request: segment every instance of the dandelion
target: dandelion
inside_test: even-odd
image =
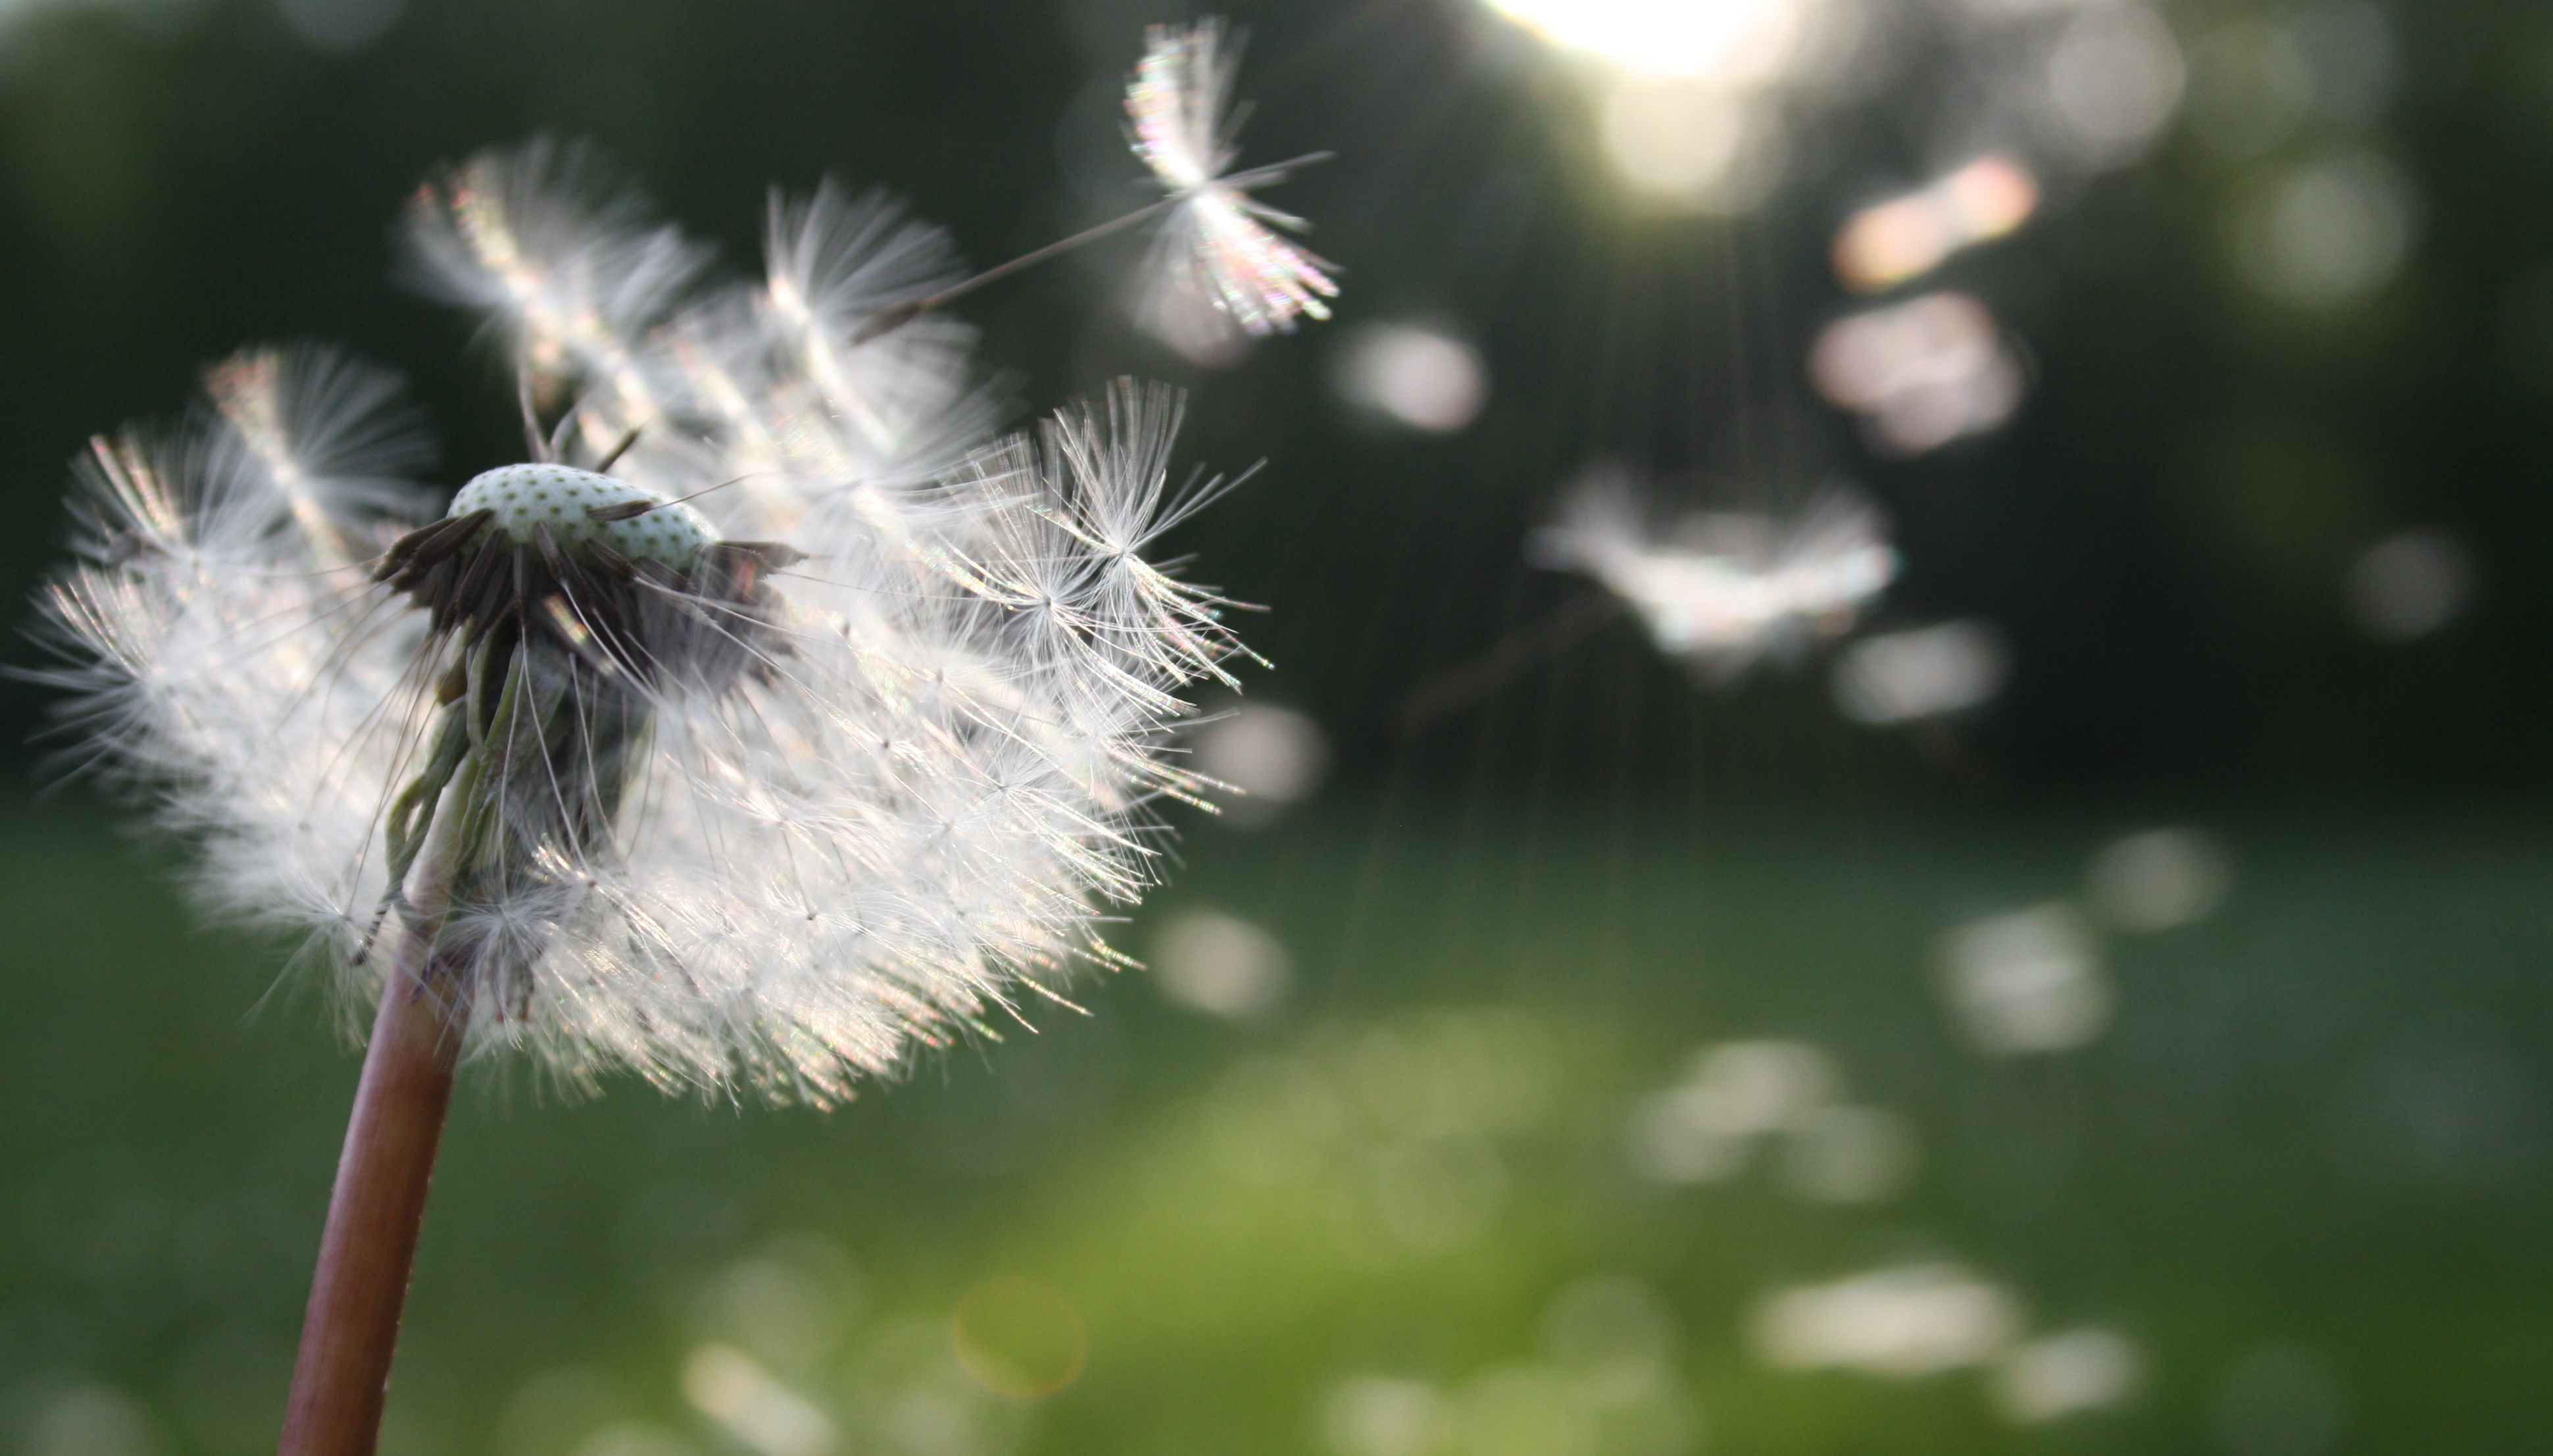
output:
[[[429,292],[478,311],[515,367],[529,460],[477,473],[436,513],[419,426],[390,376],[320,348],[252,349],[210,371],[209,405],[177,427],[99,440],[78,464],[79,561],[45,595],[71,726],[92,766],[149,795],[163,821],[196,842],[204,898],[244,917],[303,929],[347,998],[378,1009],[320,1256],[283,1446],[287,1452],[370,1451],[442,1113],[460,1060],[516,1052],[571,1089],[629,1072],[667,1091],[820,1104],[1060,985],[1076,965],[1120,963],[1101,926],[1155,881],[1148,805],[1203,787],[1160,753],[1199,677],[1231,681],[1227,602],[1145,560],[1158,537],[1226,486],[1168,477],[1178,396],[1130,381],[1005,441],[966,372],[967,330],[942,317],[879,336],[870,325],[959,274],[943,235],[833,187],[773,204],[764,278],[709,282],[705,255],[574,149],[542,143],[477,156],[420,189],[406,224],[410,270]]]
[[[1637,614],[1661,653],[1694,663],[1720,681],[1733,678],[1763,656],[1788,654],[1810,638],[1839,636],[1897,575],[1898,560],[1877,510],[1857,496],[1835,490],[1821,494],[1793,521],[1746,513],[1697,517],[1681,538],[1663,538],[1651,529],[1629,484],[1617,474],[1599,472],[1580,486],[1564,505],[1559,522],[1535,534],[1531,553],[1542,566],[1588,573]]]

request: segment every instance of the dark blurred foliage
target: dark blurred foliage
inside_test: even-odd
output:
[[[1128,240],[966,302],[1025,413],[1125,370],[1174,377],[1196,389],[1190,457],[1268,470],[1186,535],[1204,577],[1276,609],[1251,634],[1278,667],[1258,690],[1307,706],[1339,735],[1351,776],[1729,793],[1769,784],[1832,796],[1945,783],[1956,789],[2537,789],[2553,771],[2540,728],[2552,703],[2543,398],[2509,370],[2496,323],[2511,280],[2553,251],[2552,29],[2527,5],[2404,8],[2393,138],[2427,199],[2423,237],[2406,270],[2366,307],[2308,318],[2252,299],[2228,262],[2228,219],[2243,177],[2179,136],[2140,164],[2070,186],[2018,238],[1953,264],[1948,278],[1989,300],[2028,347],[2032,396],[2008,429],[1906,464],[1873,459],[1808,388],[1801,361],[1814,330],[1847,303],[1826,267],[1826,243],[1848,208],[1921,172],[1921,123],[1943,80],[1920,50],[1895,59],[1877,89],[1803,117],[1790,180],[1767,209],[1742,221],[1638,216],[1610,196],[1578,99],[1553,60],[1472,0],[1237,5],[1251,28],[1249,159],[1337,151],[1281,193],[1348,272],[1344,320],[1437,314],[1482,343],[1497,392],[1481,421],[1454,439],[1381,438],[1342,416],[1322,386],[1325,331],[1276,342],[1231,372],[1200,373],[1132,334],[1112,301],[1141,245]],[[462,324],[393,284],[387,231],[407,189],[437,161],[543,129],[594,139],[737,266],[750,265],[766,188],[831,173],[904,194],[983,262],[1029,248],[1087,218],[1116,84],[1153,10],[1139,3],[724,4],[473,0],[410,7],[377,43],[342,56],[307,47],[266,3],[39,8],[0,31],[0,256],[10,346],[0,357],[0,594],[19,600],[56,549],[61,465],[89,432],[177,409],[198,366],[250,339],[332,337],[406,370],[444,427],[450,480],[508,458],[506,398]],[[1835,474],[1861,481],[1889,507],[1909,564],[1892,612],[1991,615],[2018,649],[2013,688],[1980,724],[1899,740],[1839,724],[1813,673],[1705,696],[1620,624],[1410,744],[1392,726],[1402,695],[1587,588],[1524,566],[1518,544],[1571,473],[1602,457],[1688,481],[1694,504],[1783,501]],[[2445,522],[2479,551],[2481,606],[2434,641],[2386,651],[2353,635],[2339,585],[2350,559],[2390,530]],[[36,694],[10,688],[0,735],[36,722]],[[2246,7],[2180,6],[2184,30]]]

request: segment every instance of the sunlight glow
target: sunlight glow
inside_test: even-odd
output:
[[[1635,73],[1652,76],[1705,76],[1735,84],[1764,79],[1780,71],[1790,59],[1810,18],[1799,0],[1491,0],[1493,6],[1556,46],[1586,52]]]
[[[1602,108],[1602,133],[1607,152],[1624,180],[1649,197],[1683,207],[1726,213],[1744,212],[1763,200],[1779,180],[1785,158],[1780,129],[1770,111],[1722,88],[1689,78],[1631,77],[1618,78],[1608,90]]]
[[[1779,182],[1789,156],[1779,96],[1812,78],[1852,20],[1841,0],[1487,0],[1495,8],[1558,49],[1595,61],[1588,77],[1599,112],[1604,147],[1619,177],[1648,202],[1677,210],[1742,213],[1762,202]]]

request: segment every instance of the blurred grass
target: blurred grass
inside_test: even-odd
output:
[[[1356,1393],[1437,1401],[1423,1452],[1634,1452],[2313,1451],[2226,1413],[2261,1350],[2301,1351],[2336,1383],[2340,1451],[2529,1451],[2553,1437],[2534,1380],[2553,1356],[2553,1250],[2546,1243],[2553,833],[2475,812],[2237,817],[2217,824],[2239,865],[2232,898],[2198,925],[2107,942],[2119,1020],[2083,1051],[1998,1063],[1963,1050],[1930,990],[1936,937],[1973,915],[2077,894],[2086,857],[2126,823],[2105,817],[1679,824],[1473,802],[1456,810],[1360,800],[1249,836],[1201,826],[1148,918],[1209,904],[1271,928],[1292,955],[1295,992],[1270,1019],[1233,1025],[1175,1007],[1135,972],[1085,985],[1086,1017],[1044,1007],[1035,1031],[957,1050],[835,1114],[683,1105],[634,1087],[564,1105],[523,1075],[487,1074],[458,1101],[428,1222],[386,1448],[392,1456],[639,1456],[784,1449],[787,1403],[851,1452],[1339,1452],[1322,1413]],[[0,1146],[0,1441],[57,1456],[270,1449],[355,1060],[307,994],[276,993],[277,948],[202,928],[176,901],[167,853],[126,841],[70,798],[0,820],[0,1013],[9,1082]],[[2126,1407],[2025,1428],[2001,1419],[1972,1369],[1916,1380],[1766,1369],[1745,1330],[1766,1292],[1915,1260],[1958,1260],[2016,1297],[2034,1333],[2097,1323],[2142,1347],[2147,1379]],[[1870,1207],[1801,1203],[1760,1167],[1706,1189],[1644,1184],[1624,1162],[1623,1120],[1700,1043],[1785,1037],[1826,1048],[1861,1099],[1913,1118],[1925,1157],[1904,1196]],[[1552,1311],[1595,1276],[1628,1276],[1672,1314],[1657,1380],[1589,1415]],[[949,1318],[971,1288],[1059,1291],[1082,1328],[1042,1334],[1054,1395],[1004,1395],[998,1359],[953,1355]]]

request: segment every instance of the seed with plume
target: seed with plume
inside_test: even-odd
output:
[[[1896,576],[1899,564],[1881,512],[1859,495],[1832,487],[1818,494],[1793,518],[1729,513],[1695,517],[1672,537],[1651,526],[1651,508],[1627,474],[1603,467],[1585,476],[1564,500],[1557,523],[1536,532],[1528,551],[1538,565],[1589,574],[1637,614],[1660,651],[1691,663],[1716,681],[1730,682],[1762,658],[1790,656],[1811,639],[1840,637]]]
[[[1185,26],[1149,27],[1145,53],[1129,83],[1126,101],[1134,149],[1174,202],[1161,239],[1146,305],[1146,322],[1174,342],[1238,330],[1253,336],[1292,330],[1297,316],[1326,319],[1339,287],[1326,271],[1334,265],[1278,236],[1269,225],[1300,231],[1303,220],[1257,200],[1250,189],[1281,181],[1306,158],[1233,174],[1235,118],[1226,117],[1241,42],[1227,40],[1222,21],[1210,18]]]

